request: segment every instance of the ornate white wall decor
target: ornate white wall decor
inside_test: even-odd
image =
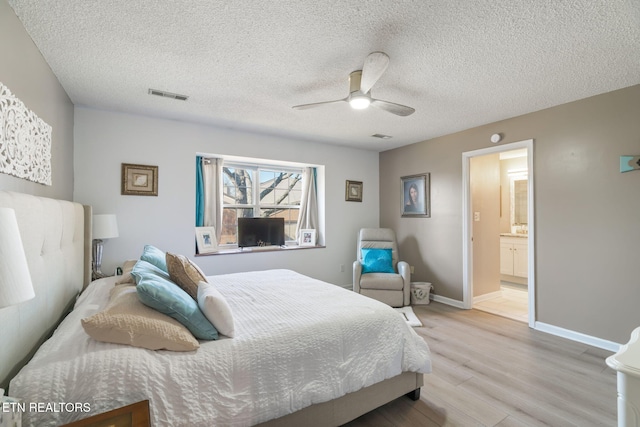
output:
[[[14,96],[7,87],[0,82],[0,172],[12,175],[42,184],[51,185],[51,136],[52,128],[24,105],[24,103]]]

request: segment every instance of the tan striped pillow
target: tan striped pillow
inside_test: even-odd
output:
[[[111,293],[110,301],[103,311],[81,320],[83,327],[87,334],[98,341],[129,345],[154,350],[191,351],[199,348],[199,343],[187,328],[178,321],[143,304],[138,298],[135,286],[121,285],[114,288]]]
[[[178,255],[167,252],[166,255],[166,263],[170,279],[197,301],[198,297],[198,285],[200,281],[207,282],[205,275],[198,266],[189,259],[182,255]]]

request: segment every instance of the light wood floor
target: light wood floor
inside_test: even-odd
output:
[[[507,285],[501,285],[500,294],[491,298],[473,304],[473,308],[478,310],[500,315],[509,318],[523,322],[528,323],[528,293],[526,287],[511,286]]]
[[[418,402],[402,397],[347,424],[348,427],[371,426],[379,427],[482,426],[516,427],[523,426],[616,426],[616,373],[606,366],[605,359],[613,353],[530,329],[525,323],[476,310],[461,310],[439,303],[434,302],[425,306],[415,306],[414,311],[424,325],[414,330],[430,345],[433,373],[425,375],[425,383]]]

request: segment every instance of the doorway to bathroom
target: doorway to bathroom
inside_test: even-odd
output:
[[[533,202],[533,139],[463,153],[463,291],[463,301],[465,308],[475,308],[527,323],[533,328],[535,321],[534,241]]]

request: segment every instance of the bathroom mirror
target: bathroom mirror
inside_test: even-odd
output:
[[[527,177],[512,177],[511,182],[511,222],[512,226],[520,226],[528,224],[528,182]]]

